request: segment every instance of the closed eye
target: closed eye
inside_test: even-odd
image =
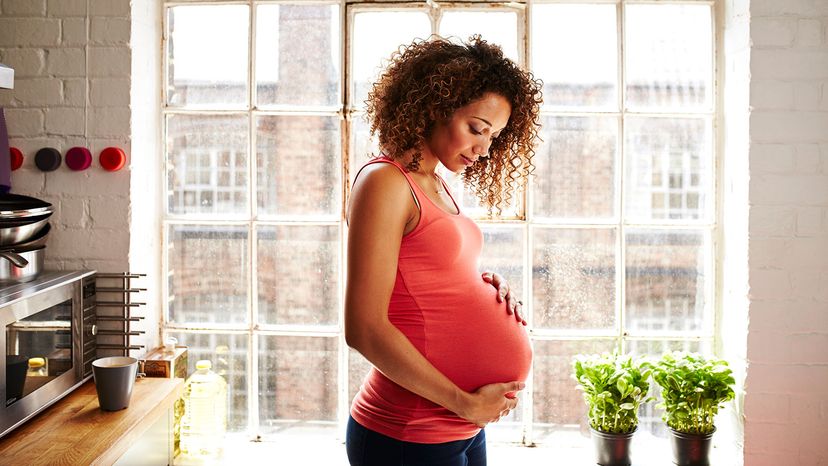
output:
[[[482,131],[478,131],[474,126],[470,126],[469,128],[471,132],[475,135],[482,135],[485,133]],[[500,135],[498,134],[496,135],[492,135],[490,138],[491,141],[493,141]]]

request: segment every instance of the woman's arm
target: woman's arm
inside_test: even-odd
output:
[[[348,214],[349,224],[347,262],[348,278],[345,301],[345,336],[347,344],[357,350],[388,378],[404,388],[446,408],[481,427],[496,420],[506,411],[514,408],[518,400],[505,397],[507,393],[520,390],[524,387],[520,381],[488,385],[473,393],[465,392],[435,368],[389,320],[387,311],[396,276],[397,264],[401,241],[407,226],[411,228],[417,213],[409,186],[401,173],[391,166],[369,166],[363,170],[352,192]]]

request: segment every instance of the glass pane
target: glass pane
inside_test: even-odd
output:
[[[340,100],[340,22],[338,5],[304,5],[275,4],[257,6],[256,58],[257,105],[287,104],[308,106],[313,105],[338,105]]]
[[[616,324],[615,309],[616,289],[615,251],[616,229],[568,229],[536,228],[532,231],[534,236],[533,267],[533,287],[534,293],[533,310],[535,326],[558,329],[612,329]]]
[[[354,178],[362,166],[370,160],[372,156],[380,154],[377,138],[370,136],[370,126],[366,119],[364,114],[355,114],[351,120],[350,148],[349,171],[349,186],[353,185]]]
[[[627,230],[625,247],[626,261],[626,326],[631,331],[657,332],[670,331],[704,331],[712,328],[711,317],[708,312],[707,280],[709,241],[708,234],[698,230],[639,230]]]
[[[71,299],[40,310],[24,318],[11,308],[4,312],[3,320],[8,323],[4,329],[0,325],[0,331],[5,331],[5,402],[2,406],[6,408],[51,382],[66,372],[81,371],[85,368],[73,367],[73,333],[79,339],[79,330],[73,326],[73,301]],[[20,308],[31,302],[30,306],[42,306],[42,302],[29,301],[21,304]]]
[[[213,365],[212,370],[222,376],[227,383],[227,394],[228,398],[227,411],[227,432],[246,432],[248,425],[248,353],[248,336],[237,334],[166,332],[168,336],[176,337],[178,344],[188,346],[188,375],[194,373],[197,361],[206,359],[211,361]]]
[[[248,42],[249,11],[247,6],[239,5],[187,6],[169,7],[168,26],[168,73],[167,104],[171,106],[202,107],[223,107],[242,108],[247,106]]]
[[[168,209],[171,214],[218,214],[224,216],[242,216],[248,211],[248,186],[247,149],[248,142],[247,117],[240,115],[170,115],[167,119],[167,173],[169,196]]]
[[[338,226],[260,226],[257,231],[257,258],[259,321],[273,324],[336,324],[339,305],[338,290],[340,272],[339,263],[340,243]]]
[[[170,225],[168,230],[169,258],[168,276],[170,321],[177,323],[205,324],[222,323],[242,323],[247,321],[248,311],[248,236],[247,227],[198,225]]]
[[[626,161],[625,204],[627,221],[631,223],[658,220],[697,220],[712,221],[713,201],[712,122],[708,119],[628,117],[625,126]]]
[[[649,4],[631,5],[627,4],[625,12],[626,88],[626,108],[634,109],[668,110],[678,108],[684,109],[711,110],[713,93],[712,82],[713,77],[712,40],[712,11],[710,5],[685,5]]]
[[[262,215],[320,215],[339,216],[340,212],[341,172],[340,117],[314,116],[262,116],[256,119],[257,139],[257,158],[258,208]]]
[[[628,353],[638,356],[646,355],[655,359],[660,358],[662,354],[673,351],[679,351],[700,352],[709,355],[712,349],[709,341],[648,340],[628,340],[626,344]],[[661,418],[664,410],[656,406],[662,400],[660,387],[651,378],[649,396],[653,397],[658,401],[642,404],[639,413],[639,430],[640,434],[647,432],[657,437],[667,438],[667,427]]]
[[[354,16],[351,75],[351,90],[350,107],[362,109],[371,87],[391,56],[400,46],[409,44],[416,38],[427,38],[431,33],[430,21],[426,13],[421,11],[358,11]]]
[[[614,216],[616,167],[618,144],[618,120],[614,117],[563,117],[547,116],[543,122],[541,137],[544,141],[539,148],[533,161],[536,168],[532,180],[534,215],[544,217],[589,218],[606,218]]]
[[[259,340],[259,415],[261,431],[267,434],[302,431],[316,431],[330,428],[332,436],[336,434],[337,404],[337,354],[338,338],[331,337],[261,336]]]
[[[572,361],[575,355],[611,352],[616,346],[615,340],[561,341],[535,340],[534,345],[533,376],[534,440],[547,446],[563,446],[568,447],[589,445],[589,429],[587,417],[587,408],[581,391],[577,390],[577,383],[573,378]]]
[[[452,173],[438,165],[438,172],[445,180],[449,186],[452,195],[459,205],[464,214],[473,218],[483,218],[488,217],[488,210],[482,206],[477,195],[465,186],[462,176],[457,174]],[[522,192],[514,192],[511,197],[509,203],[503,210],[500,215],[501,218],[517,218],[520,210],[519,207],[522,203],[525,196]]]
[[[524,237],[524,230],[518,227],[489,224],[480,222],[479,226],[483,232],[484,238],[484,245],[482,255],[479,262],[479,268],[480,272],[487,271],[496,272],[504,277],[508,282],[513,296],[528,303],[523,289]]]
[[[372,364],[357,351],[349,348],[348,350],[349,366],[349,371],[348,404],[349,406],[358,392],[364,380],[372,367]]]
[[[480,34],[483,39],[490,43],[499,45],[503,51],[504,55],[517,63],[521,63],[517,45],[517,29],[518,15],[512,11],[477,11],[445,9],[442,15],[438,33],[444,37],[452,37],[459,40],[465,41],[475,34]]]
[[[584,107],[617,109],[618,76],[617,22],[615,5],[586,5],[534,4],[532,12],[533,25],[532,32],[532,64],[535,77],[542,79],[544,84],[544,105],[558,107]]]

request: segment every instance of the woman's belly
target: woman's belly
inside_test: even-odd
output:
[[[484,282],[477,275],[460,286],[452,286],[452,290],[430,291],[419,296],[416,300],[422,314],[422,332],[414,343],[433,365],[462,389],[471,392],[486,384],[526,380],[533,355],[525,327],[507,312],[506,302],[498,303],[495,288]]]

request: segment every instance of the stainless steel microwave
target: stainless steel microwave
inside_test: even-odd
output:
[[[96,355],[96,310],[95,271],[62,271],[58,272],[45,272],[32,281],[0,288],[0,347],[5,348],[5,358],[0,359],[0,438],[69,393],[92,376],[91,364]]]

